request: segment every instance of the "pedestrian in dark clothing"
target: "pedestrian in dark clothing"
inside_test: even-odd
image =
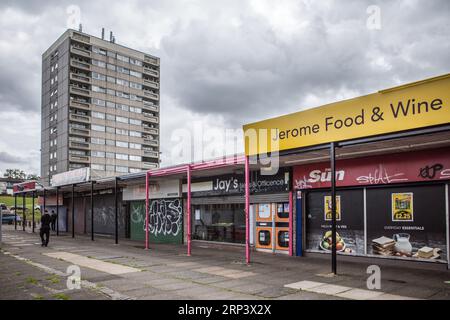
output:
[[[42,243],[42,247],[43,246],[47,247],[48,245],[50,235],[50,231],[51,217],[48,212],[48,210],[45,210],[45,211],[41,218],[41,222],[40,235]],[[44,238],[45,235],[45,240]]]
[[[54,210],[52,210],[51,219],[51,229],[52,231],[56,231],[56,226],[57,216]]]

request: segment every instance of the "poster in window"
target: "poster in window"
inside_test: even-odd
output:
[[[269,204],[259,204],[258,213],[259,218],[265,219],[270,218],[271,214],[271,205]]]
[[[414,222],[413,199],[413,193],[411,192],[409,193],[392,193],[392,207],[391,211],[392,215],[392,222]]]
[[[340,190],[337,195],[338,207],[338,220],[336,224],[337,233],[336,238],[336,248],[339,253],[346,254],[364,254],[365,243],[364,238],[364,215],[363,190]],[[306,215],[306,244],[305,246],[307,250],[327,253],[331,253],[332,243],[332,235],[331,233],[332,227],[331,216],[328,220],[324,209],[328,207],[327,198],[329,203],[331,199],[328,191],[310,191],[305,195],[306,205],[305,209]],[[326,212],[331,212],[331,208]]]
[[[332,221],[332,197],[330,196],[325,196],[324,199],[324,220],[327,221]],[[336,221],[341,221],[341,198],[340,196],[336,196]]]
[[[367,253],[375,255],[446,262],[447,256],[445,185],[427,185],[425,186],[416,186],[381,188],[368,189],[366,194],[367,204]]]
[[[200,221],[201,219],[201,213],[200,209],[196,209],[195,212],[195,219],[196,221]]]

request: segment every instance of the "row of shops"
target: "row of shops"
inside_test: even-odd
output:
[[[199,163],[194,163],[95,181],[82,169],[55,175],[51,187],[40,190],[32,186],[15,188],[15,195],[31,194],[38,195],[43,209],[56,210],[59,217],[58,230],[75,234],[90,234],[93,240],[96,234],[112,235],[117,243],[122,237],[148,244],[154,243],[187,244],[189,255],[192,241],[210,242],[246,246],[246,262],[250,261],[250,248],[264,252],[301,256],[307,254],[332,254],[334,273],[336,255],[356,256],[449,264],[450,109],[450,74],[360,97],[244,126],[245,138],[245,155]],[[273,162],[260,161],[267,154]]]
[[[337,251],[342,254],[357,256],[384,257],[448,263],[448,217],[450,169],[450,147],[340,160],[337,161]],[[275,175],[264,175],[258,170],[250,172],[250,246],[260,251],[301,256],[308,252],[329,253],[331,222],[330,169],[327,162],[316,162],[307,164],[281,167]],[[59,220],[58,231],[79,234],[115,235],[117,214],[117,237],[144,242],[146,233],[145,182],[143,175],[121,177],[116,195],[115,188],[102,188],[99,182],[91,196],[91,190],[81,183],[75,185],[73,195],[71,189],[59,190],[57,199],[53,189],[46,190],[45,207],[49,212],[58,211]],[[197,177],[194,170],[191,184],[191,241],[203,241],[227,244],[245,245],[246,227],[243,165],[239,161],[219,168],[222,174],[210,175],[208,170],[201,170],[201,175]],[[169,243],[181,245],[187,242],[187,179],[169,176],[149,180],[149,243]],[[39,204],[44,208],[44,194],[40,189]],[[91,197],[93,202],[93,218],[91,214]],[[33,186],[25,190],[29,194]]]

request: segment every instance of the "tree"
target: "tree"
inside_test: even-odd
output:
[[[28,174],[26,178],[28,180],[38,180],[41,178],[36,174]]]
[[[4,176],[5,178],[16,179],[25,179],[26,177],[26,175],[24,171],[19,169],[6,169],[5,174],[4,172]]]

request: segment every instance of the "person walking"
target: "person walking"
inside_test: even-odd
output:
[[[50,232],[51,217],[48,212],[48,210],[45,210],[45,211],[41,218],[41,223],[40,234],[42,245],[40,246],[45,247],[43,246],[47,247],[49,242]],[[45,240],[44,238],[45,235]]]
[[[57,216],[54,210],[52,210],[51,217],[51,229],[52,231],[56,231],[56,228]]]

